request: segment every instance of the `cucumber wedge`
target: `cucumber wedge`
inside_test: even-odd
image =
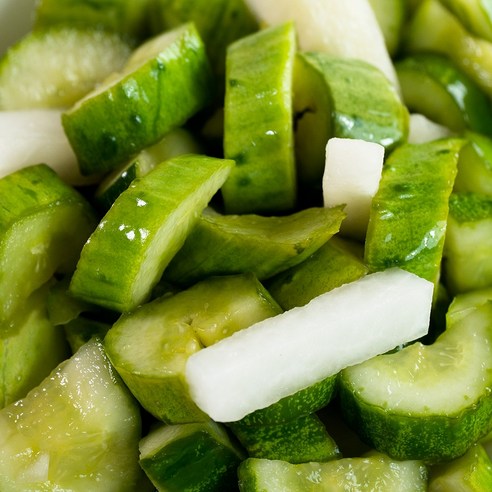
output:
[[[431,345],[426,346],[417,342],[395,353],[378,356],[361,364],[342,370],[339,391],[343,415],[363,439],[378,450],[398,460],[419,459],[431,463],[449,460],[462,455],[476,441],[488,432],[492,415],[492,401],[490,397],[490,386],[492,382],[492,305],[489,301],[448,327],[444,333]]]
[[[198,220],[199,215],[226,179],[233,165],[233,161],[190,154],[176,157],[163,162],[142,178],[136,180],[120,195],[85,245],[83,249],[71,282],[70,290],[74,296],[100,306],[120,312],[129,311],[147,300],[169,262],[185,241],[186,237]]]
[[[173,129],[181,126],[208,103],[212,82],[210,68],[203,43],[193,24],[189,23],[148,40],[134,51],[120,72],[114,74],[70,108],[62,115],[62,123],[68,138],[78,158],[82,174],[86,175],[110,171],[146,147],[153,145]]]

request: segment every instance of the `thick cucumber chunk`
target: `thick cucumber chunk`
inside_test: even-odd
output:
[[[234,163],[228,160],[190,154],[176,157],[160,164],[142,178],[136,180],[120,195],[83,248],[70,288],[75,296],[98,305],[121,312],[131,310],[149,298],[152,289],[158,282],[164,270],[198,220],[199,215],[226,179]]]
[[[244,457],[244,453],[230,438],[226,431],[222,426],[211,421],[201,423],[166,425],[155,428],[140,441],[140,465],[158,489],[164,491],[173,491],[220,492],[237,489],[237,468]]]
[[[100,85],[63,114],[62,121],[65,131],[78,158],[82,173],[88,175],[112,170],[143,149],[155,143],[171,130],[180,126],[208,103],[211,87],[211,72],[203,43],[193,24],[189,23],[147,41],[134,51],[121,71],[109,77]]]
[[[82,347],[73,357],[59,365],[55,371],[23,399],[4,408],[0,413],[0,428],[2,439],[0,446],[0,489],[5,492],[17,492],[21,490],[88,490],[96,492],[132,492],[137,489],[137,481],[141,474],[138,464],[138,444],[140,437],[140,411],[134,400],[110,365],[100,342],[93,340]]]
[[[345,458],[324,463],[314,462],[310,463],[294,464],[279,460],[272,460],[253,458],[249,458],[242,463],[238,470],[240,492],[281,492],[285,491],[294,492],[317,491],[344,492],[348,490],[366,490],[382,492],[425,492],[427,488],[427,471],[424,465],[418,461],[395,461],[390,459],[382,454],[374,454],[366,457],[354,458]]]
[[[0,62],[0,110],[43,108],[67,108],[89,92],[102,80],[113,72],[121,69],[130,54],[130,46],[117,35],[99,30],[68,27],[52,27],[31,32],[10,48]]]
[[[179,285],[189,285],[211,275],[222,275],[252,272],[262,281],[292,266],[300,263],[314,252],[337,232],[345,215],[342,206],[330,208],[310,208],[288,215],[267,217],[253,214],[233,215],[222,215],[208,209],[203,213],[197,225],[190,234],[183,246],[170,263],[164,274],[165,278]]]
[[[378,191],[373,199],[365,245],[365,260],[370,269],[374,271],[396,266],[412,272],[436,284],[439,278],[449,206],[448,202],[456,174],[459,152],[464,142],[460,139],[449,138],[422,144],[406,144],[401,146],[390,155],[385,164]]]
[[[291,210],[295,207],[297,188],[294,155],[292,104],[293,95],[292,90],[293,69],[296,46],[295,31],[292,22],[263,30],[236,41],[227,50],[226,87],[224,109],[224,155],[236,161],[237,165],[223,187],[224,206],[227,213],[273,213]]]
[[[418,342],[392,354],[378,356],[363,363],[343,370],[340,379],[340,393],[342,410],[346,419],[370,445],[396,459],[420,459],[431,463],[453,459],[463,454],[478,439],[486,434],[489,429],[492,412],[492,401],[490,397],[490,387],[492,383],[492,304],[488,303],[474,310],[448,327],[432,345],[426,346]]]
[[[44,164],[28,167],[0,179],[0,194],[2,201],[0,212],[0,315],[3,331],[7,328],[9,321],[23,305],[31,293],[51,278],[54,272],[71,273],[75,267],[82,246],[96,225],[95,215],[89,205],[81,195],[62,181],[54,171]]]

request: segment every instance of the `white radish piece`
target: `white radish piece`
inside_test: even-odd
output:
[[[448,128],[431,120],[424,115],[416,113],[411,113],[409,119],[409,128],[408,143],[419,144],[443,138],[447,138],[452,136],[453,132]]]
[[[58,173],[63,180],[72,185],[81,185],[95,181],[93,177],[89,179],[81,175],[76,157],[64,132],[61,122],[61,111],[54,109],[34,109],[30,110],[0,111],[0,178],[29,165],[44,163],[48,165]]]
[[[369,219],[371,201],[378,189],[383,166],[385,149],[381,144],[357,139],[341,138],[330,138],[326,146],[326,158],[322,184],[323,191],[324,207],[330,207],[341,204],[346,204],[345,211],[347,215],[341,225],[340,233],[361,241],[365,236]]]
[[[433,283],[404,270],[393,268],[388,270],[371,274],[321,295],[304,306],[292,309],[258,323],[195,353],[187,361],[186,376],[192,397],[198,406],[214,420],[221,422],[237,421],[255,410],[266,407],[347,367],[361,362],[425,335],[428,330],[433,291]]]
[[[303,51],[324,51],[338,56],[361,59],[379,68],[399,90],[399,82],[390,56],[387,49],[382,31],[372,8],[368,0],[281,0],[245,0],[247,4],[260,23],[268,25],[274,25],[288,21],[294,21],[298,36],[299,48]]]

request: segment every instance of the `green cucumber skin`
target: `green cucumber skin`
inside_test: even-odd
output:
[[[234,43],[228,48],[226,70],[226,86],[224,110],[224,156],[236,161],[236,166],[222,190],[226,213],[250,213],[271,214],[294,210],[297,192],[294,152],[294,140],[292,114],[292,83],[294,59],[296,44],[294,27],[290,22],[257,32]]]
[[[377,271],[396,266],[407,270],[433,282],[437,282],[440,271],[448,211],[448,203],[457,170],[458,155],[464,140],[451,138],[419,145],[405,144],[394,151],[386,161],[378,190],[372,202],[365,246],[365,260],[371,271]]]
[[[207,105],[212,85],[212,74],[203,43],[194,26],[190,24],[182,28],[182,34],[157,57],[147,62],[128,75],[121,81],[62,114],[62,123],[68,138],[78,158],[81,172],[87,175],[110,171],[141,150],[155,143],[171,130],[181,126],[192,116]],[[166,101],[165,109],[159,107],[160,101]],[[146,77],[143,83],[139,80],[142,76]]]
[[[182,248],[173,259],[164,273],[166,279],[179,285],[189,285],[211,275],[226,275],[251,271],[262,281],[302,261],[315,251],[338,231],[345,214],[342,206],[329,209],[323,207],[307,209],[285,216],[274,216],[266,217],[252,214],[236,215],[202,214],[197,225],[190,234]]]

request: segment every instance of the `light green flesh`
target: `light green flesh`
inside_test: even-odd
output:
[[[296,47],[295,32],[292,22],[265,29],[241,39],[228,47],[227,56],[226,89],[224,107],[224,156],[235,160],[237,165],[222,188],[225,211],[229,213],[249,213],[272,214],[293,210],[297,192],[294,155],[294,137],[292,123],[292,83],[294,59]]]
[[[5,110],[41,108],[67,108],[89,92],[102,80],[114,71],[121,69],[130,53],[130,46],[117,35],[103,32],[105,31],[81,30],[67,27],[63,28],[54,27],[46,30],[34,31],[25,36],[19,43],[10,48],[0,63],[0,109]]]
[[[75,296],[101,306],[121,312],[133,309],[149,298],[152,289],[159,280],[165,268],[184,242],[202,211],[226,179],[234,162],[227,160],[192,154],[176,157],[157,166],[144,177],[134,181],[131,186],[120,195],[92,235],[82,251],[70,288]]]
[[[443,5],[451,11],[470,32],[491,42],[492,42],[492,5],[489,0],[440,0]]]
[[[23,399],[3,409],[0,413],[0,425],[2,440],[0,447],[0,488],[6,492],[15,492],[21,490],[86,490],[106,492],[132,492],[141,473],[138,466],[138,442],[140,438],[140,415],[137,405],[109,364],[99,341],[92,341],[85,345],[75,356],[63,363],[46,379]]]
[[[383,455],[375,455],[358,458],[346,458],[324,463],[311,462],[313,463],[293,464],[278,460],[267,460],[250,458],[243,462],[238,470],[240,492],[279,492],[283,491],[296,492],[308,492],[325,491],[342,492],[348,490],[372,490],[380,492],[425,492],[427,488],[427,473],[424,465],[417,461],[405,461],[401,462],[393,461]]]

